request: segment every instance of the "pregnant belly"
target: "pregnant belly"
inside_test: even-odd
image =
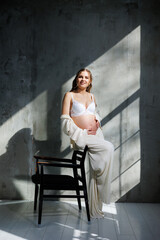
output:
[[[84,129],[88,129],[92,128],[93,130],[97,130],[96,121],[95,116],[93,115],[80,115],[82,116],[72,117],[72,118],[74,122],[79,128]]]

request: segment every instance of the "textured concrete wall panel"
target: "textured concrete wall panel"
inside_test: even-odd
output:
[[[89,68],[93,75],[93,92],[96,98],[100,114],[102,118],[102,126],[105,138],[113,143],[115,147],[115,156],[112,186],[113,192],[112,201],[156,201],[155,197],[159,190],[159,136],[158,132],[159,126],[159,83],[158,79],[159,73],[159,55],[157,50],[159,41],[158,34],[159,25],[157,11],[158,5],[143,6],[143,1],[102,1],[66,1],[5,1],[1,7],[0,14],[0,81],[1,87],[0,102],[0,110],[1,114],[0,123],[1,146],[0,153],[0,198],[19,199],[33,199],[33,186],[30,181],[30,176],[33,171],[32,155],[36,152],[48,155],[52,154],[66,157],[71,155],[68,138],[62,133],[60,124],[61,104],[64,93],[70,90],[72,81],[77,71],[83,67]],[[155,189],[150,195],[147,189],[147,181],[150,177],[150,187]],[[151,175],[150,168],[155,174]]]

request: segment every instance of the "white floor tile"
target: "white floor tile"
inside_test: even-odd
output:
[[[106,216],[102,219],[91,219],[91,222],[88,222],[84,204],[81,212],[78,211],[77,201],[63,202],[45,201],[43,207],[42,222],[41,226],[38,226],[38,213],[33,212],[33,202],[16,202],[14,201],[6,202],[0,201],[0,240],[20,240],[24,239],[31,240],[46,240],[50,239],[55,240],[159,240],[160,232],[160,204],[151,204],[129,203],[113,203],[109,205],[104,205],[103,210]]]

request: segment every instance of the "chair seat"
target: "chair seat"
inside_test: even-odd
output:
[[[35,155],[34,157],[36,160],[36,174],[32,175],[32,181],[35,185],[34,208],[36,211],[37,203],[37,199],[39,194],[39,201],[38,220],[38,224],[41,224],[42,212],[43,200],[54,198],[77,198],[79,210],[81,210],[81,199],[84,198],[85,202],[88,221],[90,221],[90,217],[88,201],[86,181],[85,174],[86,176],[84,164],[86,154],[88,147],[86,146],[84,150],[74,150],[71,159],[67,159],[51,157],[39,156]],[[61,174],[58,175],[53,173],[47,174],[47,170],[48,170],[54,167],[58,167],[68,169],[68,168],[72,170],[72,175],[67,175],[67,171],[65,171],[65,175]],[[60,191],[67,190],[68,192],[64,194]],[[56,193],[52,191],[47,190],[56,190]]]
[[[77,183],[75,179],[71,176],[65,175],[55,175],[45,174],[43,177],[43,183],[44,189],[48,189],[63,190],[76,190],[77,188]],[[40,184],[40,175],[37,176],[36,174],[32,176],[32,179],[33,183],[38,184]],[[83,190],[82,186],[79,186],[78,188],[79,190]]]

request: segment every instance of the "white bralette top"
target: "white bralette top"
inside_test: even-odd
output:
[[[94,115],[95,113],[95,103],[93,97],[93,96],[91,93],[92,98],[92,102],[91,102],[86,109],[85,105],[75,100],[74,99],[72,94],[72,107],[70,113],[71,117],[75,116],[86,115]]]

